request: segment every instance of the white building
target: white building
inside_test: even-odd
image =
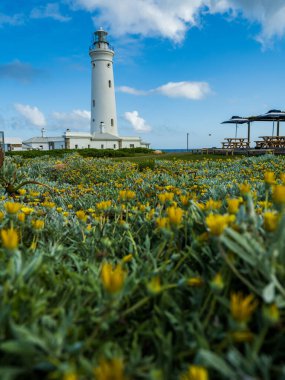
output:
[[[41,136],[43,137],[34,137],[27,140],[23,141],[23,150],[30,150],[34,149],[39,150],[47,150],[60,149],[64,149],[65,147],[65,141],[64,137],[60,136],[54,137],[47,137]]]
[[[21,151],[22,149],[22,141],[20,138],[16,137],[5,137],[4,142],[4,150],[7,151]]]
[[[91,58],[92,75],[91,76],[91,116],[90,133],[78,132],[67,129],[63,136],[59,137],[36,137],[22,142],[31,149],[51,150],[52,149],[78,149],[89,148],[106,149],[135,148],[139,147],[148,148],[150,144],[142,141],[141,137],[125,137],[119,136],[118,132],[116,108],[113,63],[114,51],[107,40],[108,33],[102,29],[95,32],[93,42],[89,50],[89,54]]]

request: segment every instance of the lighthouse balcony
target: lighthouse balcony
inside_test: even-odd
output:
[[[91,44],[89,48],[89,51],[93,51],[102,49],[103,50],[108,50],[114,52],[114,47],[108,43],[106,42],[95,42]]]

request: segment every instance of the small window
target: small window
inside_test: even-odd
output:
[[[102,143],[101,145],[101,149],[104,149],[104,145]]]
[[[130,148],[134,148],[134,144],[130,144]]]
[[[114,149],[116,149],[116,144],[113,145]]]
[[[109,81],[109,88],[113,87],[112,86],[112,83],[110,79]]]
[[[111,125],[113,128],[114,124],[114,119],[112,117],[111,121]]]
[[[93,68],[95,68],[96,64],[94,62],[93,64]]]
[[[95,119],[93,117],[92,121],[95,122]]]
[[[110,68],[111,66],[110,62],[109,64],[108,62],[107,67]]]
[[[76,149],[78,149],[78,145],[76,143],[75,148]]]
[[[88,148],[90,148],[90,144],[88,144]]]
[[[91,103],[93,103],[93,107],[95,107],[95,100],[93,98],[93,102]]]

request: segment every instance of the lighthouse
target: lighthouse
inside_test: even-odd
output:
[[[90,127],[91,136],[95,137],[99,134],[107,133],[111,135],[118,136],[115,95],[113,65],[114,50],[109,43],[107,39],[108,33],[101,28],[93,34],[93,42],[89,50],[89,54],[91,58],[92,73],[91,88],[91,129]]]

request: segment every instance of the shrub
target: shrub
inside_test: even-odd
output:
[[[147,169],[154,170],[155,168],[155,160],[151,160],[152,159],[148,160],[140,161],[138,163],[138,170],[141,172]]]

